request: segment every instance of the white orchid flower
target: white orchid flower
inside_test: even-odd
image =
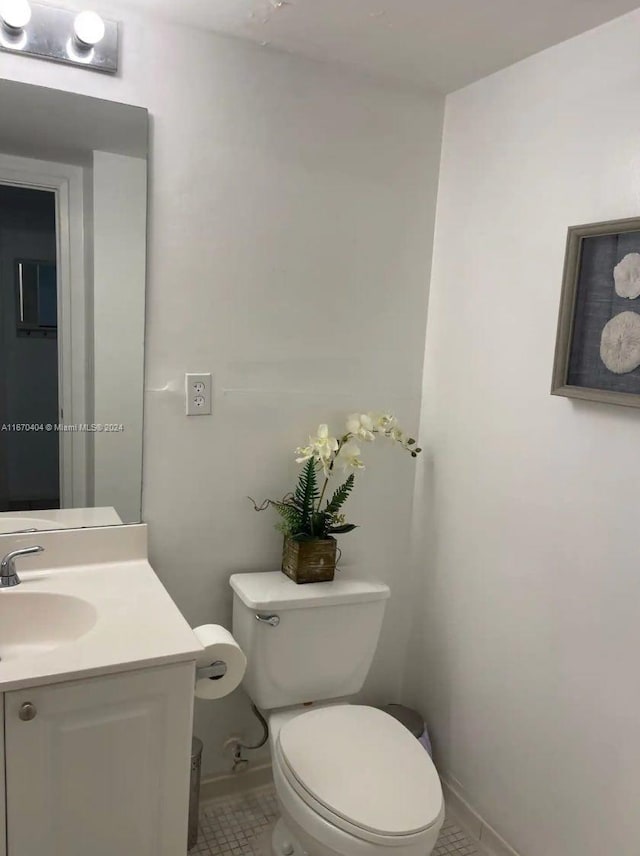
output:
[[[397,428],[397,418],[391,414],[385,413],[372,416],[375,427],[381,432],[389,436],[393,430]]]
[[[347,417],[346,429],[347,427],[347,433],[359,438],[367,442],[371,442],[375,440],[374,428],[374,424],[373,420],[369,414],[352,414]]]
[[[309,445],[304,447],[298,447],[295,451],[298,456],[295,460],[299,464],[305,463],[314,456],[313,446]]]
[[[351,414],[347,416],[346,427],[347,433],[357,433],[360,428],[360,414]]]
[[[359,447],[353,440],[350,440],[341,447],[336,459],[337,464],[344,470],[353,469],[353,470],[364,469],[364,464],[360,458],[361,451]]]
[[[330,457],[333,452],[337,451],[338,447],[338,442],[336,438],[329,435],[328,424],[321,424],[318,429],[317,437],[315,438],[314,443],[319,455],[322,457]]]
[[[321,464],[326,476],[329,472],[329,468],[333,455],[338,449],[339,445],[336,438],[330,436],[327,424],[320,424],[316,437],[309,437],[309,445],[297,448],[295,453],[299,456],[295,459],[297,463],[304,463],[313,458]]]

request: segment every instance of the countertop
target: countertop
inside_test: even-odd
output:
[[[146,559],[138,557],[128,561],[106,561],[90,564],[77,564],[64,567],[46,567],[46,553],[25,560],[19,573],[22,583],[14,588],[0,590],[0,603],[5,613],[10,615],[11,601],[33,593],[51,593],[79,598],[91,605],[96,611],[97,622],[85,635],[47,651],[33,654],[24,651],[16,654],[9,645],[7,653],[0,662],[0,691],[4,691],[180,662],[194,662],[203,648]],[[47,642],[46,615],[42,622],[38,621],[37,636]],[[3,648],[3,629],[0,624],[0,656]],[[66,533],[67,539],[75,533]]]

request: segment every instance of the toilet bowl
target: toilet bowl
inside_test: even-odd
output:
[[[281,813],[269,846],[275,856],[429,856],[434,847],[445,815],[441,787],[433,762],[418,740],[394,718],[376,708],[344,702],[361,690],[375,653],[390,589],[382,583],[347,578],[305,586],[297,585],[281,573],[234,574],[229,581],[234,591],[233,633],[248,659],[243,685],[255,705],[268,717],[275,785]]]
[[[444,817],[444,803],[439,779],[432,761],[419,742],[396,720],[378,709],[359,705],[333,704],[287,715],[275,713],[270,720],[274,779],[282,816],[273,833],[272,850],[274,856],[367,856],[389,852],[397,856],[426,856],[434,848]]]

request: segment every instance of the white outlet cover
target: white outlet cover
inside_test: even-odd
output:
[[[186,413],[188,416],[203,415],[210,415],[212,411],[212,377],[211,373],[186,373],[185,378],[185,387]]]

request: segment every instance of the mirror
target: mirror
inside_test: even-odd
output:
[[[141,512],[144,330],[146,264],[148,115],[144,109],[36,86],[0,80],[0,533],[140,522]]]

